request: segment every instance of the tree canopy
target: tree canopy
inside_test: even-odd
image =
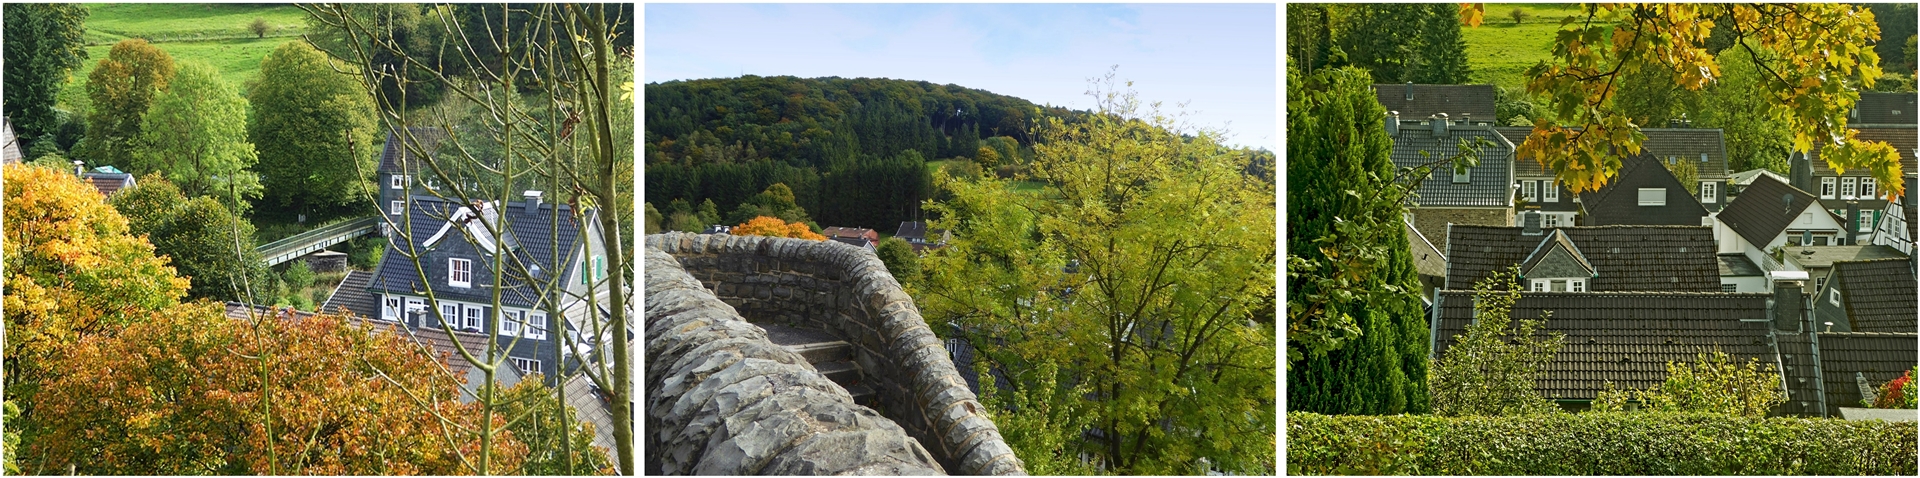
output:
[[[378,132],[372,99],[352,76],[335,73],[325,55],[301,41],[291,41],[278,48],[262,62],[259,82],[250,92],[255,111],[247,125],[247,134],[259,152],[257,170],[266,189],[265,199],[279,207],[305,208],[346,205],[368,193],[378,151],[373,142]]]
[[[247,101],[221,79],[217,70],[203,61],[187,61],[181,63],[169,86],[155,98],[142,119],[142,130],[128,172],[141,175],[151,172],[162,172],[182,185],[187,197],[210,196],[219,197],[221,203],[244,209],[250,203],[248,198],[259,197],[262,191],[259,179],[252,169],[256,162],[255,148],[246,135]]]
[[[134,152],[139,149],[144,116],[156,96],[166,89],[175,73],[174,60],[170,55],[142,39],[135,38],[118,42],[110,49],[108,57],[100,61],[89,75],[86,88],[92,107],[89,115],[85,139],[76,149],[75,155],[91,163],[131,168]]]
[[[84,24],[89,14],[88,7],[80,4],[59,4],[9,3],[4,6],[4,30],[8,33],[4,46],[4,111],[23,143],[19,146],[24,152],[38,137],[53,132],[58,125],[55,108],[57,94],[69,80],[69,73],[87,58]]]
[[[1288,4],[1288,62],[1306,74],[1327,67],[1353,66],[1367,70],[1376,82],[1386,83],[1409,82],[1435,84],[1459,84],[1467,82],[1471,73],[1466,57],[1464,40],[1461,35],[1461,7],[1456,4],[1375,3],[1371,4]]]
[[[129,233],[147,238],[154,246],[156,254],[169,258],[181,276],[191,281],[188,298],[259,302],[272,302],[272,283],[261,255],[255,248],[254,225],[240,219],[225,205],[209,196],[189,198],[173,183],[157,175],[142,178],[136,186],[120,191],[109,201],[129,222]]]

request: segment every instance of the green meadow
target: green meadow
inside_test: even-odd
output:
[[[216,4],[88,4],[89,12],[86,37],[88,58],[73,73],[59,97],[61,106],[76,112],[85,110],[85,83],[88,75],[101,59],[106,58],[113,44],[132,37],[146,39],[173,56],[176,61],[192,60],[205,62],[215,67],[230,85],[240,89],[256,75],[261,61],[274,49],[289,41],[297,41],[306,28],[305,13],[293,5]],[[255,19],[264,19],[271,28],[265,38],[259,38],[247,28]]]

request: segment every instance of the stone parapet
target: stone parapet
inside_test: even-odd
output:
[[[647,236],[647,248],[671,254],[686,273],[749,321],[823,330],[853,345],[854,357],[876,392],[880,412],[917,439],[947,470],[966,475],[1024,475],[1024,469],[954,365],[941,342],[924,321],[913,301],[871,251],[834,242],[752,236],[704,235],[675,233]]]
[[[816,371],[805,359],[768,341],[764,331],[749,323],[684,272],[672,256],[650,248],[645,252],[645,323],[647,363],[645,374],[647,456],[645,466],[647,474],[745,475],[944,475],[944,470],[928,450],[895,423],[869,408],[856,405],[849,394]]]

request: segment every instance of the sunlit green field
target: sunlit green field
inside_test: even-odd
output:
[[[90,12],[87,22],[88,58],[74,71],[59,97],[62,107],[78,112],[84,110],[86,78],[100,60],[105,58],[114,43],[129,38],[145,38],[179,60],[194,60],[206,62],[220,71],[225,81],[239,89],[256,75],[261,61],[274,49],[288,41],[299,41],[298,36],[306,31],[305,13],[293,5],[191,4],[87,4]],[[272,28],[265,39],[257,38],[247,27],[255,18],[264,19]]]
[[[1524,71],[1537,63],[1551,59],[1551,45],[1561,19],[1579,12],[1578,6],[1566,4],[1487,4],[1483,24],[1476,28],[1463,28],[1462,35],[1466,43],[1473,83],[1490,83],[1501,87],[1514,88],[1524,87]],[[1531,16],[1523,23],[1516,25],[1509,13],[1518,7]]]

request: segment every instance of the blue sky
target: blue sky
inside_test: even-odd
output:
[[[1075,109],[1091,109],[1087,79],[1105,75],[1113,65],[1119,65],[1117,79],[1130,80],[1144,102],[1161,101],[1163,111],[1178,111],[1176,103],[1185,102],[1189,121],[1199,126],[1228,129],[1227,144],[1274,149],[1277,142],[1276,14],[1274,4],[648,4],[645,8],[644,82],[752,75],[814,77],[879,77],[958,85]]]

